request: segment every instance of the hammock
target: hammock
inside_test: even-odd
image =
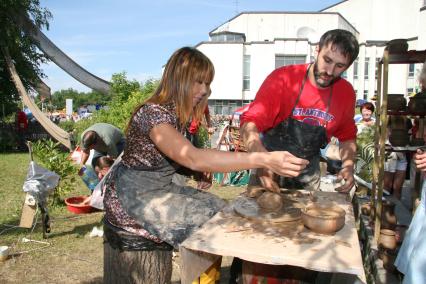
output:
[[[71,137],[66,131],[62,129],[51,121],[45,115],[30,98],[27,93],[18,74],[17,74],[15,66],[13,63],[7,48],[2,46],[1,50],[3,54],[6,61],[7,67],[11,76],[13,82],[15,86],[25,105],[30,109],[34,116],[37,120],[46,130],[49,134],[62,144],[69,149],[72,149]]]
[[[109,82],[102,79],[89,72],[82,67],[70,58],[42,33],[37,26],[35,26],[31,20],[26,15],[18,18],[20,24],[28,34],[30,36],[38,43],[38,47],[57,65],[71,76],[86,86],[92,89],[100,92],[104,94],[109,94],[110,86]]]

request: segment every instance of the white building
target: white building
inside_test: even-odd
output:
[[[369,99],[374,96],[376,88],[375,64],[382,56],[386,42],[392,39],[403,38],[408,40],[409,49],[420,50],[426,49],[426,0],[346,0],[317,12],[243,12],[213,30],[209,34],[209,41],[199,43],[197,47],[212,60],[216,71],[209,103],[212,113],[221,114],[230,114],[236,108],[253,100],[265,77],[276,68],[288,64],[309,62],[313,60],[316,45],[321,35],[328,30],[338,28],[348,30],[356,36],[360,44],[359,57],[343,76],[352,83],[359,99]],[[417,76],[421,68],[421,64],[412,65],[391,65],[389,77],[389,93],[408,94],[414,92],[418,86]]]

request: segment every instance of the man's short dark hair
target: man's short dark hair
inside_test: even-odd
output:
[[[83,136],[82,141],[82,145],[84,149],[88,149],[91,146],[96,144],[97,142],[97,133],[94,131],[87,131]]]
[[[350,32],[345,30],[339,29],[336,29],[325,32],[321,37],[319,43],[319,50],[326,46],[330,43],[334,46],[339,49],[339,50],[343,55],[348,56],[350,60],[349,65],[353,63],[358,56],[359,50],[359,45],[357,40],[354,35]]]

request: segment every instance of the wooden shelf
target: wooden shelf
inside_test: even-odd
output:
[[[408,116],[412,116],[425,117],[426,115],[426,111],[422,112],[418,112],[402,111],[398,111],[388,110],[387,113],[387,115],[393,115]]]
[[[422,51],[411,50],[403,53],[389,53],[389,64],[402,64],[419,63],[423,63],[426,59],[426,50]],[[379,63],[383,64],[383,57],[379,62]]]

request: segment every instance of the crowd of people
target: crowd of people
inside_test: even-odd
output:
[[[334,137],[338,139],[339,151],[342,164],[336,176],[345,181],[337,191],[348,193],[354,187],[354,168],[356,152],[356,136],[366,128],[374,126],[374,103],[367,102],[360,106],[361,118],[355,119],[355,93],[350,83],[341,77],[358,56],[359,46],[355,37],[348,31],[338,29],[326,32],[319,41],[314,62],[309,64],[291,65],[276,69],[265,79],[258,92],[255,99],[241,116],[241,135],[248,152],[227,152],[198,147],[193,139],[204,116],[210,134],[214,125],[208,113],[207,100],[211,92],[210,85],[214,77],[213,63],[201,52],[195,48],[183,47],[174,52],[166,64],[158,87],[150,98],[135,109],[124,133],[112,125],[97,123],[82,133],[81,144],[83,152],[82,166],[86,163],[90,149],[96,151],[91,165],[103,180],[105,219],[107,224],[157,243],[166,243],[176,248],[190,235],[225,206],[225,202],[214,194],[185,185],[175,183],[173,179],[179,167],[185,167],[198,172],[227,172],[248,169],[256,169],[257,182],[270,191],[276,192],[282,187],[297,189],[319,190],[320,178],[319,164],[320,150]],[[400,272],[407,273],[406,279],[418,277],[417,261],[424,261],[426,252],[422,254],[413,252],[413,245],[426,249],[426,241],[420,241],[418,230],[426,232],[423,195],[420,217],[415,217],[410,234],[409,247],[399,259],[407,266]],[[405,171],[400,164],[393,165],[389,163],[387,168],[388,178],[387,189],[398,198],[400,194],[399,171]],[[426,171],[426,154],[419,151],[412,158],[418,170]],[[426,278],[423,271],[420,277]],[[120,159],[114,160],[121,154]]]

